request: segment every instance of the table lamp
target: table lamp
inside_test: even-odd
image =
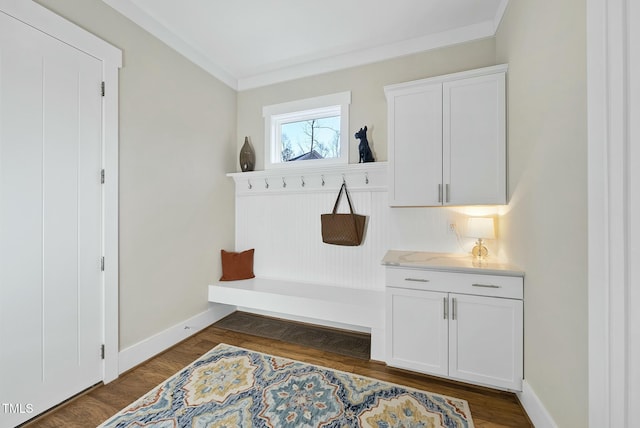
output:
[[[476,260],[481,260],[488,256],[488,250],[486,246],[484,246],[483,239],[495,239],[494,222],[493,218],[481,217],[472,217],[468,219],[466,235],[477,239],[476,244],[471,251]]]

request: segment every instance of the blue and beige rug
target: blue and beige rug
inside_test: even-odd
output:
[[[174,428],[179,427],[208,427],[225,428],[238,427],[305,428],[328,427],[338,428],[365,427],[385,428],[404,427],[473,427],[468,403],[463,400],[417,390],[377,380],[252,351],[224,344],[220,344],[190,365],[102,424],[99,428],[134,427]]]

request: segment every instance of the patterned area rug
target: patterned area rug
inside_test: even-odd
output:
[[[377,380],[252,351],[224,344],[220,344],[190,365],[102,424],[99,428],[134,427],[172,428],[177,427],[208,427],[225,428],[238,427],[305,428],[328,427],[338,428],[363,427],[387,428],[400,427],[473,427],[467,401],[413,389]]]

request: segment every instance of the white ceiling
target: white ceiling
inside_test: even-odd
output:
[[[102,0],[233,88],[241,90],[373,62],[494,35],[509,0],[322,0],[316,1],[292,0]]]

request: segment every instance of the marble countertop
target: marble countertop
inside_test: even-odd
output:
[[[503,261],[489,257],[485,260],[481,262],[476,262],[470,254],[439,253],[425,252],[389,250],[385,255],[381,264],[388,266],[396,266],[453,272],[470,273],[493,275],[514,276],[524,277],[524,271]]]

